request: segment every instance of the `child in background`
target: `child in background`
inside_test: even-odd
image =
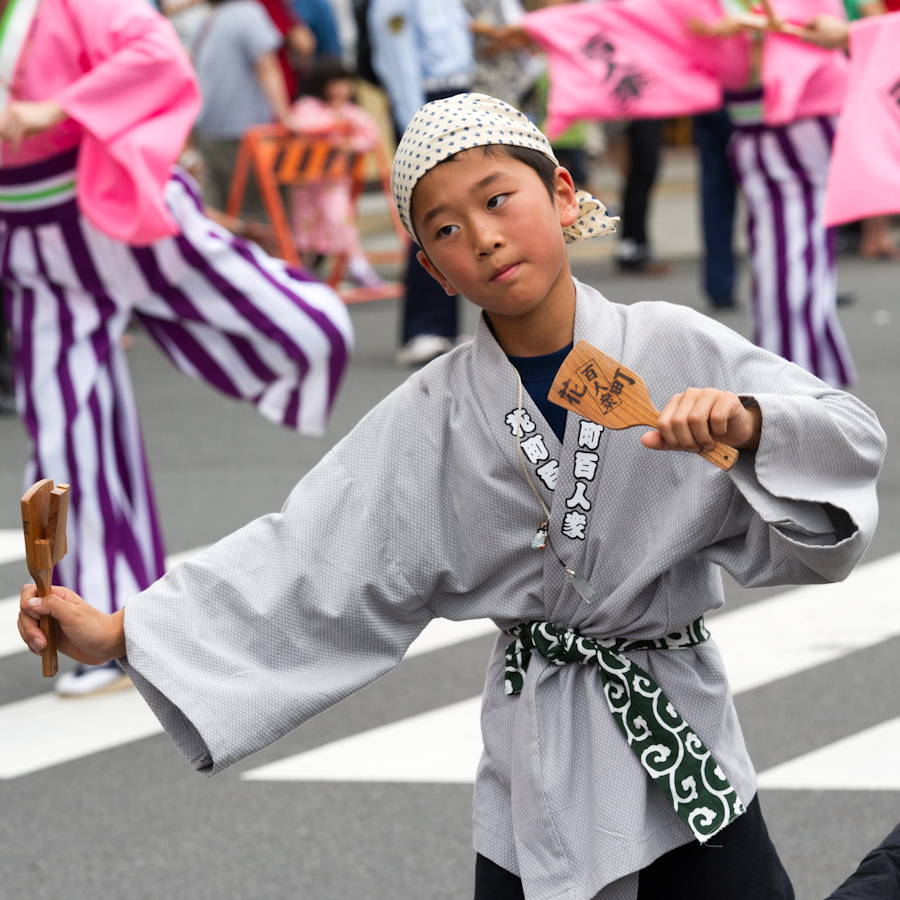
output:
[[[311,257],[342,254],[348,254],[347,273],[352,280],[363,287],[374,287],[383,283],[366,258],[361,245],[351,197],[350,180],[298,186],[291,189],[291,213],[293,230],[298,252]],[[378,140],[378,129],[374,120],[354,103],[354,75],[337,57],[325,57],[317,62],[309,83],[309,95],[299,99],[293,106],[293,114],[305,134],[330,134],[336,147],[357,152],[369,151]]]

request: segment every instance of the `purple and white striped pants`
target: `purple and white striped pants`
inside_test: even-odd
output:
[[[69,553],[60,566],[59,579],[103,611],[111,611],[164,574],[164,550],[127,363],[119,342],[132,316],[138,318],[179,370],[203,380],[231,396],[253,402],[264,417],[305,434],[322,434],[351,349],[352,330],[347,310],[335,292],[237,238],[205,217],[195,183],[175,170],[164,195],[182,233],[147,247],[130,247],[101,234],[79,214],[71,185],[76,155],[72,152],[28,167],[0,170],[1,271],[13,334],[18,408],[31,438],[33,451],[26,472],[26,485],[43,476],[72,484],[68,531]]]
[[[829,117],[800,119],[784,127],[766,127],[758,116],[746,112],[749,102],[761,99],[761,93],[747,92],[725,100],[736,127],[729,148],[733,168],[747,204],[752,278],[752,311],[756,344],[802,366],[832,386],[852,385],[856,377],[853,361],[836,311],[836,282],[833,235],[824,227],[822,214],[834,129]]]

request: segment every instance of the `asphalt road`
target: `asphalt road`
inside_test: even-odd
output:
[[[480,694],[492,639],[486,635],[409,659],[393,672],[251,759],[208,781],[196,775],[161,733],[0,782],[0,897],[4,900],[183,898],[199,900],[305,897],[329,900],[358,896],[374,900],[447,900],[472,896],[474,855],[471,845],[471,784],[240,780],[242,771]],[[172,553],[210,543],[259,515],[279,508],[292,486],[361,416],[407,376],[391,363],[399,321],[397,305],[388,301],[352,309],[359,346],[325,439],[301,439],[263,421],[255,413],[178,374],[139,332],[129,356],[168,546]],[[736,700],[750,751],[759,772],[900,716],[900,638],[890,637],[856,652],[741,693]],[[883,790],[762,790],[760,796],[770,830],[795,884],[798,900],[823,899],[900,819],[900,779],[894,777]],[[860,372],[857,394],[879,414],[891,442],[880,484],[881,525],[865,560],[877,560],[900,550],[900,454],[897,450],[900,311],[896,266],[845,261],[840,270],[842,288],[855,293],[856,302],[841,314]],[[607,262],[580,266],[575,273],[616,301],[665,300],[701,307],[696,264],[683,261],[673,276],[656,281],[617,276]],[[16,529],[26,443],[16,420],[0,419],[0,529]],[[0,722],[4,708],[48,691],[35,658],[19,653],[0,657]],[[775,589],[745,591],[728,581],[726,611],[779,594]],[[26,576],[23,563],[0,564],[0,598],[15,594]],[[736,330],[748,333],[745,310],[719,316]],[[0,748],[21,738],[0,729]],[[475,311],[468,307],[465,318],[471,331]]]

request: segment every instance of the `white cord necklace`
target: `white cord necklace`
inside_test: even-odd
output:
[[[523,406],[524,386],[519,372],[515,367],[518,383],[518,402],[516,412],[516,433],[518,450],[521,466],[531,490],[537,498],[544,512],[545,520],[541,522],[531,544],[532,549],[538,549],[543,550],[548,543],[554,555],[563,567],[568,575],[575,590],[589,603],[593,602],[599,598],[599,593],[584,576],[571,568],[562,560],[556,552],[549,537],[549,527],[551,512],[533,483],[527,468],[521,443],[522,437],[521,417],[523,412]]]

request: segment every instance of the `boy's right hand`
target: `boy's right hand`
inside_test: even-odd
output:
[[[58,634],[58,651],[77,661],[89,665],[97,665],[125,656],[124,608],[111,615],[100,613],[72,591],[60,586],[53,586],[51,596],[39,598],[36,586],[30,584],[22,587],[18,628],[22,638],[33,654],[40,655],[47,643],[40,628],[39,622],[42,615],[50,615],[55,621]]]

